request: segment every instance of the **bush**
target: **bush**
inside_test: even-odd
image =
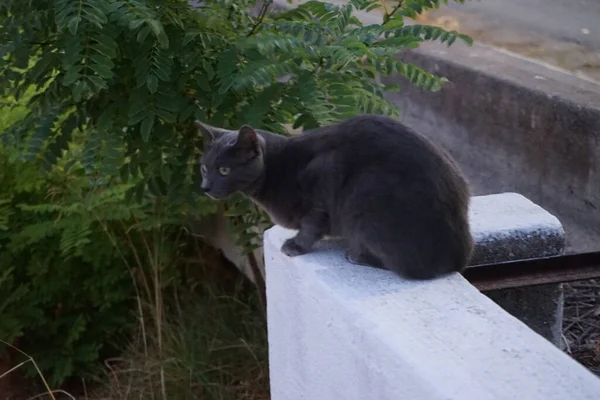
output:
[[[132,322],[130,306],[133,295],[131,280],[116,252],[103,231],[89,220],[62,213],[49,203],[48,196],[56,196],[53,200],[58,202],[66,185],[76,183],[72,174],[54,174],[42,176],[34,164],[10,160],[6,152],[0,150],[0,182],[3,192],[0,196],[0,291],[3,295],[0,301],[0,339],[12,344],[19,338],[18,347],[25,349],[36,358],[41,369],[50,373],[53,385],[76,373],[86,373],[106,348],[105,341],[117,334],[124,334]],[[30,376],[36,373],[28,364]]]
[[[194,118],[229,129],[246,123],[285,135],[284,123],[308,129],[362,113],[398,115],[398,108],[384,99],[385,92],[399,88],[381,83],[378,77],[398,73],[419,87],[439,91],[445,80],[397,59],[397,52],[417,47],[424,40],[436,40],[451,44],[458,39],[470,42],[468,37],[436,27],[404,24],[404,19],[439,5],[440,0],[404,0],[388,2],[353,0],[341,6],[311,0],[291,10],[268,13],[270,2],[266,0],[256,17],[248,13],[255,1],[207,0],[195,9],[184,0],[4,0],[0,5],[0,95],[13,99],[21,106],[18,118],[2,122],[9,126],[2,132],[3,192],[0,205],[1,247],[0,293],[10,294],[1,303],[0,337],[12,342],[19,337],[29,353],[58,381],[74,373],[91,368],[104,344],[135,320],[126,314],[136,288],[136,313],[144,312],[141,298],[155,307],[154,319],[161,320],[160,292],[177,280],[173,262],[179,251],[178,236],[186,222],[215,211],[215,204],[196,192],[198,174],[194,164],[201,142],[192,125]],[[248,202],[238,199],[229,203],[229,211],[246,252],[258,245],[258,237],[247,230],[262,218]],[[383,9],[383,23],[364,26],[353,15],[354,10]]]
[[[9,343],[18,342],[18,346],[33,357],[42,371],[47,373],[51,384],[58,384],[69,376],[91,373],[99,359],[108,356],[116,339],[131,334],[136,322],[135,314],[155,311],[154,288],[160,291],[177,280],[175,269],[162,272],[160,280],[153,281],[154,271],[172,264],[181,242],[174,237],[180,231],[187,213],[181,206],[172,212],[181,216],[176,221],[164,211],[168,207],[156,199],[147,197],[141,202],[125,207],[125,194],[131,185],[117,184],[102,188],[94,188],[80,163],[72,162],[74,155],[68,154],[48,173],[40,174],[40,163],[24,161],[17,155],[0,145],[0,184],[3,189],[0,200],[0,291],[4,295],[0,299],[0,338]],[[27,375],[34,376],[36,371],[28,364]],[[188,214],[200,215],[194,211]]]
[[[160,292],[177,281],[177,269],[162,270],[160,279],[153,280],[154,272],[174,264],[183,243],[180,233],[186,219],[201,216],[199,212],[176,202],[167,205],[158,198],[146,196],[139,202],[125,206],[125,196],[131,185],[116,182],[102,186],[95,185],[79,160],[80,146],[75,143],[49,171],[42,173],[42,160],[25,160],[24,152],[9,144],[5,135],[0,134],[0,184],[0,272],[0,340],[16,345],[33,357],[52,385],[57,385],[73,375],[86,376],[97,371],[99,361],[125,345],[115,341],[131,336],[137,318],[145,314],[147,322],[151,322],[156,310],[155,288]],[[0,110],[3,120],[18,123],[26,111],[12,99],[8,99]],[[33,377],[38,374],[31,363],[23,365],[27,376]],[[73,136],[80,140],[81,132],[75,132]],[[214,210],[205,206],[205,212]]]

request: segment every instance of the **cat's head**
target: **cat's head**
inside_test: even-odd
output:
[[[237,132],[218,128],[196,121],[196,127],[203,136],[204,149],[200,160],[200,170],[202,178],[201,188],[210,198],[221,199],[239,191],[244,192],[253,191],[263,175],[264,164],[262,143],[264,139],[251,127],[247,125],[242,126]]]

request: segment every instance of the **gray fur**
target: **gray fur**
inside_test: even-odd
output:
[[[204,136],[205,150],[199,162],[206,167],[201,187],[213,198],[224,198],[237,191],[245,193],[269,213],[275,223],[287,228],[298,230],[298,234],[284,243],[282,251],[290,257],[310,252],[314,243],[325,235],[343,237],[350,244],[345,256],[350,262],[389,269],[408,279],[430,279],[464,269],[472,255],[473,243],[468,223],[469,187],[458,167],[447,153],[397,121],[386,117],[366,115],[351,118],[336,124],[315,129],[290,138],[244,126],[238,131],[226,131],[199,123],[198,127]]]

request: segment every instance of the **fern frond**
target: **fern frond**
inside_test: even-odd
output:
[[[410,0],[398,1],[398,0],[394,2],[401,5],[397,11],[397,13],[410,18],[414,18],[421,14],[425,11],[431,9],[436,9],[440,7],[441,3],[448,4],[449,0]],[[465,0],[453,0],[454,2],[459,3],[464,3]]]
[[[95,26],[100,29],[108,22],[107,16],[109,12],[106,1],[102,0],[56,0],[55,5],[55,21],[59,29],[68,29],[71,35],[77,35],[79,27],[81,23],[86,22]]]
[[[248,66],[237,75],[233,83],[233,89],[237,91],[245,90],[246,89],[253,85],[260,87],[268,86],[276,81],[276,79],[288,74],[293,73],[297,68],[297,62],[293,59],[281,61],[282,62],[271,61],[260,63],[255,63]]]
[[[137,57],[132,61],[135,69],[135,75],[138,87],[146,86],[152,94],[156,93],[158,89],[159,81],[170,83],[173,65],[173,61],[169,54],[167,53],[154,43],[148,41],[140,47]]]
[[[80,249],[91,242],[89,237],[91,233],[90,219],[78,218],[72,218],[69,224],[61,224],[63,227],[62,233],[60,237],[60,250],[62,255],[67,259],[75,255],[73,250]]]
[[[395,74],[401,75],[409,80],[413,84],[418,87],[431,91],[439,91],[443,84],[448,80],[436,76],[412,64],[402,62],[394,58],[389,57],[389,58],[370,60],[367,62],[375,64],[376,69],[381,72],[385,76]]]
[[[387,32],[395,37],[393,38],[401,38],[412,37],[420,39],[420,41],[427,40],[437,40],[450,46],[458,39],[459,39],[469,45],[472,45],[472,38],[466,35],[458,33],[457,31],[448,31],[440,27],[435,26],[421,25],[416,24],[414,25],[409,25]],[[385,42],[390,39],[385,39],[376,43],[383,45],[384,43],[388,43],[392,44],[394,42]]]
[[[43,115],[40,120],[39,125],[34,133],[28,141],[28,148],[25,157],[26,159],[31,161],[35,160],[36,156],[41,153],[42,150],[45,146],[52,135],[54,130],[54,124],[58,118],[57,112],[57,108],[52,108]]]
[[[12,206],[12,199],[0,199],[0,231],[6,231],[10,229],[10,217],[14,214],[14,210]]]
[[[294,128],[302,127],[309,129],[328,124],[336,120],[331,112],[332,106],[327,100],[325,91],[320,86],[319,82],[315,80],[313,75],[305,71],[298,75],[297,80],[297,94],[300,102],[299,107],[301,113],[293,124]]]

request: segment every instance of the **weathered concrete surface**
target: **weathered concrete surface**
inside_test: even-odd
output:
[[[268,325],[271,395],[273,400],[332,399],[357,400],[373,399],[382,400],[410,399],[429,400],[554,400],[596,400],[600,391],[600,380],[579,364],[504,311],[457,274],[441,279],[426,282],[406,281],[389,271],[348,264],[339,249],[327,247],[331,242],[321,242],[319,251],[299,257],[289,258],[278,251],[285,240],[296,233],[275,226],[265,233],[265,249],[268,307]]]
[[[472,197],[469,211],[471,228],[476,245],[471,265],[523,259],[555,256],[563,253],[565,246],[565,232],[559,220],[554,216],[522,195],[515,193],[500,194]],[[564,345],[562,338],[563,314],[564,301],[562,285],[553,284],[540,286],[488,291],[482,292],[505,310],[525,323],[536,332],[562,349]]]
[[[471,230],[475,243],[474,253],[470,265],[501,262],[531,258],[547,257],[561,254],[564,250],[565,244],[565,232],[560,222],[556,217],[518,193],[503,193],[491,195],[472,197],[469,212]]]
[[[594,48],[600,49],[600,28],[598,24],[600,17],[600,2],[593,0],[514,0],[488,1],[467,1],[462,4],[451,2],[440,9],[447,8],[476,14],[489,19],[494,19],[498,23],[519,31],[535,32],[555,39],[559,39],[582,43]]]
[[[565,240],[564,231],[560,222],[556,217],[518,193],[502,193],[472,198],[469,216],[471,231],[475,241],[475,249],[471,265],[559,255],[564,251]],[[499,290],[483,292],[514,316],[523,321],[536,332],[559,347],[563,347],[562,335],[563,298],[561,285],[547,285],[538,287]],[[342,240],[332,239],[339,246],[346,246]]]
[[[562,284],[552,284],[530,287],[515,288],[502,290],[495,290],[482,292],[509,313],[523,322],[533,330],[554,344],[561,349],[565,349],[565,344],[562,336],[564,312],[564,293]]]

